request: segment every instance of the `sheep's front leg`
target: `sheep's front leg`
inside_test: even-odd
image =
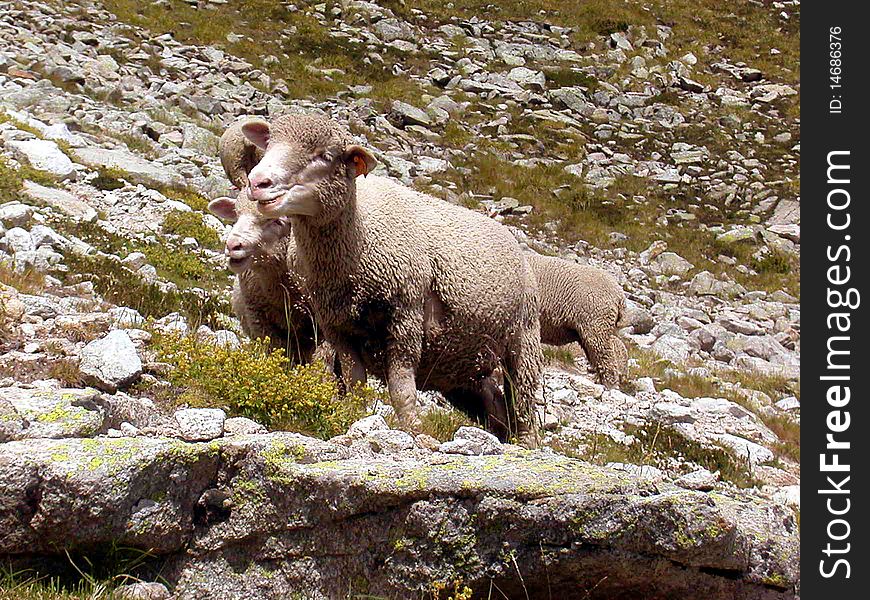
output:
[[[395,316],[388,330],[387,374],[387,384],[391,402],[401,427],[409,429],[418,429],[419,423],[416,408],[417,393],[416,384],[416,370],[419,363],[422,350],[423,320],[422,312],[403,311]]]
[[[417,397],[415,375],[414,368],[402,365],[391,365],[388,369],[388,389],[392,405],[400,425],[404,429],[416,429],[419,424],[416,408],[416,401]]]

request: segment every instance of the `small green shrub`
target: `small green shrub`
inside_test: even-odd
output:
[[[547,80],[554,87],[569,87],[578,86],[587,88],[590,93],[595,91],[598,86],[598,81],[595,77],[571,68],[548,68],[543,71]]]
[[[214,273],[211,269],[196,256],[186,252],[177,251],[167,252],[165,248],[150,245],[142,249],[151,264],[157,269],[159,274],[178,284],[189,282],[203,283],[211,279]]]
[[[50,187],[57,186],[58,182],[57,178],[44,171],[41,171],[29,165],[25,164],[18,169],[18,176],[22,181],[28,180],[43,186]]]
[[[776,251],[772,251],[759,259],[753,260],[752,268],[759,273],[765,273],[788,274],[792,268],[792,261],[783,253]]]
[[[183,237],[190,237],[194,238],[203,246],[213,249],[219,249],[221,246],[220,238],[217,232],[203,223],[203,215],[197,212],[193,212],[174,210],[165,216],[163,223],[163,228],[165,232]]]
[[[198,341],[190,336],[157,335],[155,341],[158,359],[175,366],[169,377],[169,381],[183,390],[179,400],[194,406],[210,406],[223,407],[231,414],[249,417],[271,428],[292,430],[326,438],[345,432],[353,422],[363,415],[368,393],[359,390],[340,398],[337,382],[320,361],[307,365],[294,366],[281,350],[270,351],[267,340],[248,341],[235,348]]]
[[[23,180],[17,170],[9,166],[0,155],[0,203],[3,203],[19,199],[19,193],[23,184]]]

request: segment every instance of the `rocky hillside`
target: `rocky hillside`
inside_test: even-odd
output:
[[[675,597],[701,589],[714,597],[790,597],[798,586],[800,366],[799,2],[686,2],[522,1],[500,6],[478,0],[312,3],[269,0],[43,0],[0,0],[0,474],[0,599],[17,598],[38,588],[18,568],[67,575],[82,568],[95,595],[127,572],[166,585],[179,598],[274,596],[295,590],[305,597],[404,597],[409,593],[466,599],[500,590],[508,597]],[[529,248],[606,269],[620,280],[629,299],[630,380],[618,391],[595,384],[580,348],[551,348],[538,410],[546,430],[544,449],[531,452],[500,444],[472,428],[435,396],[423,397],[425,433],[415,437],[394,429],[377,383],[342,402],[320,368],[295,369],[242,336],[228,304],[231,280],[221,248],[226,226],[204,210],[208,200],[230,191],[217,157],[217,136],[240,114],[273,116],[299,109],[321,111],[345,121],[379,158],[378,172],[506,223]],[[96,560],[123,546],[140,552],[134,560]],[[68,589],[50,597],[81,597]]]

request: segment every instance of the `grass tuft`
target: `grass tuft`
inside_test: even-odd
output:
[[[452,440],[454,435],[459,428],[463,426],[474,426],[475,424],[463,413],[452,408],[442,408],[438,407],[423,413],[420,417],[420,432],[428,435],[442,442]]]

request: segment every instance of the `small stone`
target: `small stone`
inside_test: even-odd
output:
[[[700,491],[709,491],[714,489],[719,479],[719,472],[712,473],[706,469],[702,468],[679,477],[675,482],[676,485],[688,489]]]
[[[751,464],[755,465],[768,462],[773,460],[774,456],[773,452],[767,448],[756,443],[741,437],[725,433],[711,436],[722,445],[732,450],[737,457],[747,459]]]
[[[520,66],[512,69],[508,74],[508,78],[516,82],[523,87],[533,88],[539,90],[544,90],[546,86],[546,78],[543,72]]]
[[[654,381],[651,377],[640,377],[635,382],[635,386],[638,392],[656,393],[656,389]]]
[[[255,435],[268,433],[268,430],[264,426],[246,417],[232,417],[226,419],[224,423],[224,431],[225,435]]]
[[[34,244],[29,232],[21,227],[15,227],[8,230],[0,241],[0,249],[10,254],[21,254],[35,250]]]
[[[665,275],[684,275],[694,268],[694,265],[674,252],[663,252],[651,262],[658,267],[659,271]]]
[[[377,431],[385,431],[390,429],[384,418],[379,415],[370,415],[353,423],[348,430],[347,435],[352,438],[365,438]]]
[[[123,172],[123,178],[133,183],[164,187],[177,187],[186,185],[184,178],[170,167],[144,159],[126,150],[120,149],[108,149],[96,147],[87,147],[73,150],[73,156],[77,161],[93,168],[108,168],[117,169]]]
[[[739,226],[717,236],[715,241],[725,244],[733,244],[741,242],[753,242],[756,240],[756,236],[755,232],[752,228]]]
[[[651,414],[657,419],[669,423],[693,423],[697,421],[697,416],[691,408],[672,402],[659,402],[652,407]]]
[[[638,465],[630,463],[611,462],[604,465],[608,468],[628,473],[636,477],[654,481],[660,481],[664,480],[664,472],[656,467],[649,465]]]
[[[764,329],[753,323],[745,320],[734,318],[724,318],[719,321],[726,330],[734,333],[738,333],[746,335],[761,335],[765,333]]]
[[[794,508],[800,510],[801,503],[800,500],[800,485],[791,485],[789,486],[785,486],[776,491],[772,496],[773,500],[780,503]]]
[[[7,227],[21,227],[27,224],[33,216],[34,209],[30,206],[15,201],[0,205],[0,222]]]
[[[437,451],[439,447],[440,443],[437,439],[427,434],[417,434],[414,439],[416,446],[423,449],[433,451]]]
[[[775,406],[781,410],[786,411],[795,411],[800,410],[800,401],[794,396],[789,396],[776,402]]]
[[[423,110],[402,101],[395,100],[392,104],[392,109],[389,116],[392,121],[401,127],[409,125],[420,125],[424,127],[430,127],[432,123],[430,116]]]
[[[115,589],[112,595],[113,600],[168,600],[171,596],[170,592],[163,584],[155,582],[138,582],[121,586]]]
[[[398,430],[376,430],[365,437],[369,443],[373,451],[381,453],[395,453],[414,448],[414,438],[406,432]]]
[[[114,330],[101,339],[92,341],[83,348],[79,368],[86,381],[105,391],[112,393],[133,383],[142,373],[142,362],[132,341],[124,330]]]
[[[479,448],[475,443],[469,440],[452,440],[443,443],[439,446],[438,451],[445,454],[456,454],[470,456],[477,455],[477,451]]]
[[[207,441],[223,436],[226,414],[222,409],[206,408],[189,408],[176,411],[174,417],[178,425],[181,438],[187,441]]]
[[[446,442],[440,446],[439,450],[444,453],[449,453],[473,455],[494,455],[503,454],[504,449],[497,437],[490,433],[476,427],[463,426],[458,429],[454,436],[454,440],[450,442]]]
[[[130,423],[126,422],[122,422],[120,426],[120,431],[123,436],[130,437],[134,437],[140,434],[140,430]]]

